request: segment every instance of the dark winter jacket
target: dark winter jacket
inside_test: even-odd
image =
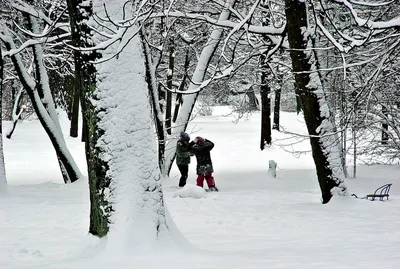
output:
[[[185,141],[181,140],[178,140],[176,150],[176,163],[179,165],[188,165],[190,162],[190,154],[188,149],[188,145]]]
[[[189,151],[195,155],[197,160],[197,166],[196,170],[197,174],[209,174],[213,172],[213,168],[210,153],[214,146],[214,143],[206,139],[200,143],[195,145],[192,141],[189,145]]]

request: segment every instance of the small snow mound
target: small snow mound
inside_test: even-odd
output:
[[[189,197],[198,199],[203,197],[206,196],[206,191],[202,188],[195,185],[187,185],[184,187],[174,192],[173,197],[187,198]]]
[[[335,187],[331,189],[331,194],[333,195],[346,196],[346,192],[342,189],[344,188],[337,187]]]

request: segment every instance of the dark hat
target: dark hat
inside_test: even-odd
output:
[[[188,141],[187,142],[190,140],[190,136],[186,133],[185,132],[181,132],[180,135],[180,139],[184,141]]]

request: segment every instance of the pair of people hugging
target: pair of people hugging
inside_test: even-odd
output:
[[[214,143],[209,140],[203,138],[198,136],[190,142],[190,137],[186,132],[182,132],[179,139],[177,143],[176,154],[176,162],[181,174],[181,177],[179,183],[179,187],[185,187],[188,176],[188,170],[190,162],[190,157],[194,155],[196,156],[197,162],[196,172],[197,174],[197,186],[202,187],[205,179],[210,191],[218,191],[215,185],[214,177],[212,176],[213,168],[210,153],[214,146]]]

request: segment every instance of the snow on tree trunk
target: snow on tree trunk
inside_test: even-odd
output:
[[[96,89],[93,94],[93,104],[96,115],[96,120],[93,131],[96,139],[91,143],[95,145],[94,154],[98,161],[96,182],[91,183],[92,200],[91,217],[91,232],[100,236],[108,235],[108,245],[120,247],[128,245],[147,245],[158,238],[160,232],[166,229],[165,211],[161,186],[161,176],[158,164],[154,129],[148,95],[148,87],[145,80],[145,61],[142,51],[139,35],[134,36],[137,32],[137,27],[131,27],[120,31],[126,31],[120,42],[111,46],[102,52],[102,58],[108,58],[114,55],[118,47],[123,47],[129,40],[129,43],[119,55],[96,66],[97,72]],[[101,16],[105,17],[103,3],[107,9],[107,15],[117,21],[123,21],[123,9],[128,7],[123,0],[94,1],[94,12]],[[89,181],[94,180],[89,172]],[[98,226],[96,219],[101,221]],[[94,38],[101,39],[101,35]],[[110,27],[114,26],[109,22]]]
[[[193,94],[184,94],[181,108],[179,114],[175,123],[174,130],[171,137],[168,139],[168,144],[166,145],[165,164],[165,171],[169,172],[172,166],[175,157],[177,140],[180,132],[185,131],[188,123],[194,106],[198,96],[198,92]],[[223,33],[223,27],[215,27],[211,33],[206,44],[203,48],[199,57],[199,59],[189,84],[188,91],[192,91],[199,87],[199,86],[204,80],[208,66],[217,48]],[[220,21],[228,20],[231,13],[230,9],[237,0],[227,0],[218,19]]]
[[[322,202],[327,204],[330,200],[334,191],[340,194],[347,194],[347,189],[344,183],[344,175],[339,152],[339,139],[334,131],[334,127],[329,119],[330,115],[330,111],[325,97],[320,79],[316,70],[316,59],[311,51],[312,45],[309,36],[311,32],[307,24],[307,17],[306,2],[301,0],[285,0],[288,35],[288,39],[291,49],[290,53],[292,61],[293,70],[295,73],[296,89],[296,93],[299,97],[310,137],[311,146],[319,183],[322,194]]]
[[[43,50],[41,45],[34,45],[33,47],[35,71],[36,71],[36,78],[38,82],[33,94],[36,101],[42,103],[46,111],[46,112],[50,118],[53,126],[51,135],[56,136],[58,144],[54,146],[62,175],[65,183],[73,182],[77,180],[82,176],[72,156],[67,148],[59,121],[49,84],[49,80],[46,68],[45,69],[44,63]],[[31,26],[33,33],[39,33],[39,26],[35,18],[29,16]],[[40,100],[36,98],[40,96]]]
[[[4,153],[2,129],[2,119],[3,115],[2,113],[3,107],[2,107],[3,87],[4,67],[4,62],[2,56],[2,50],[0,45],[0,192],[3,192],[6,188],[7,183],[6,178],[5,168],[4,157]]]
[[[39,120],[50,139],[56,152],[60,167],[65,183],[73,182],[81,177],[82,175],[67,147],[59,124],[52,97],[49,91],[48,80],[47,74],[44,67],[43,58],[43,54],[40,45],[35,45],[34,55],[35,59],[34,60],[37,70],[37,75],[36,80],[32,78],[24,67],[22,60],[19,54],[14,54],[10,56],[20,80],[30,98],[34,109]],[[8,51],[16,49],[16,47],[11,37],[11,33],[4,29],[4,34],[0,34],[0,37],[3,41],[5,46]]]

